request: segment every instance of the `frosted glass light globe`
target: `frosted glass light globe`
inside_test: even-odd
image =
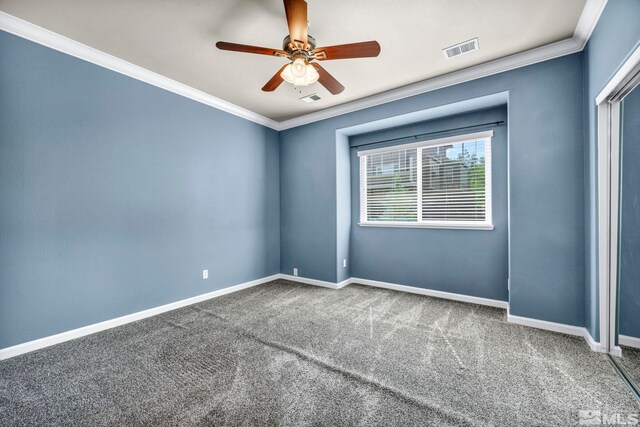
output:
[[[306,66],[305,62],[302,58],[298,58],[294,60],[294,61],[291,65],[291,71],[293,76],[297,78],[304,77],[306,73]]]
[[[315,82],[319,79],[319,75],[315,68],[311,65],[306,63],[301,59],[303,66],[301,75],[295,75],[294,71],[297,65],[296,62],[298,59],[291,64],[287,65],[281,74],[282,78],[289,83],[293,84],[300,87],[307,86]],[[299,69],[296,73],[300,74]]]

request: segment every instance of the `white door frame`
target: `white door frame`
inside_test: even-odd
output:
[[[620,356],[621,350],[616,340],[617,305],[618,237],[620,170],[620,153],[621,141],[620,116],[622,99],[640,82],[640,45],[628,58],[596,98],[597,110],[597,161],[598,239],[598,271],[600,334],[600,347],[608,353]]]

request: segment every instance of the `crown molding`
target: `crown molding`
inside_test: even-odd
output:
[[[460,70],[381,93],[280,122],[271,119],[148,70],[3,12],[0,12],[0,29],[53,49],[131,77],[226,112],[279,131],[285,130],[417,95],[531,65],[582,51],[586,45],[607,3],[607,0],[587,0],[579,21],[571,38]]]
[[[245,119],[278,130],[278,122],[196,89],[136,65],[43,28],[6,13],[0,11],[0,29],[39,44],[122,74],[166,90]]]
[[[587,1],[573,35],[573,39],[580,43],[581,51],[585,47],[599,20],[606,6],[608,0],[587,0]]]
[[[571,38],[533,49],[446,74],[371,96],[287,120],[279,122],[279,130],[284,130],[349,113],[451,86],[531,65],[582,51],[586,45],[607,3],[607,0],[587,0],[584,8],[573,35]]]
[[[284,130],[368,108],[429,92],[489,76],[578,52],[582,49],[574,39],[568,39],[548,45],[481,64],[388,91],[295,118],[280,122],[278,130]]]

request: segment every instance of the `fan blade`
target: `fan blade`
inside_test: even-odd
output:
[[[300,49],[305,49],[307,44],[307,32],[308,28],[307,17],[307,3],[303,0],[284,0],[284,6],[290,34],[290,42]]]
[[[265,55],[274,56],[286,56],[287,53],[281,50],[240,44],[239,44],[220,41],[216,43],[216,48],[223,50],[231,51],[248,53]]]
[[[369,41],[365,42],[339,45],[317,48],[313,52],[317,60],[329,60],[354,58],[375,57],[379,55],[381,49],[379,43],[376,41]]]
[[[267,92],[271,92],[275,90],[283,81],[283,77],[282,79],[281,74],[282,73],[284,69],[288,64],[283,65],[278,71],[265,85],[262,89],[263,91]]]
[[[341,84],[330,74],[322,67],[314,62],[310,64],[315,68],[319,75],[318,82],[324,86],[328,91],[334,95],[336,95],[344,91],[345,87]]]

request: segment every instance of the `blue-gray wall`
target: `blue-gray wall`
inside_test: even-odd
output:
[[[619,334],[640,338],[640,170],[638,166],[640,162],[640,88],[637,88],[623,100],[622,122],[623,126],[622,134],[621,185],[620,245],[619,296]]]
[[[283,131],[279,133],[118,74],[0,32],[0,348],[279,272],[289,273],[298,266],[301,276],[331,281],[367,274],[373,279],[412,277],[393,265],[388,272],[375,272],[350,259],[347,269],[341,267],[342,258],[359,257],[351,245],[361,237],[350,222],[352,181],[346,138],[336,131],[359,124],[508,91],[509,137],[510,255],[510,305],[512,314],[587,327],[598,341],[595,171],[596,127],[594,98],[640,40],[640,0],[610,0],[583,54],[573,55]],[[202,269],[209,268],[212,277],[206,282],[199,277]],[[435,283],[423,281],[414,285],[435,288]]]
[[[359,186],[359,159],[355,148],[351,150],[351,175],[352,215],[350,248],[351,274],[355,277],[382,281],[506,301],[508,300],[508,238],[507,187],[507,125],[487,126],[464,131],[440,133],[431,137],[436,138],[493,129],[492,152],[492,206],[494,230],[458,230],[415,228],[358,227],[360,211]],[[349,142],[353,146],[431,132],[438,132],[485,123],[502,121],[507,122],[507,108],[504,106],[487,110],[474,112],[351,137]]]
[[[290,274],[293,267],[298,267],[301,276],[330,281],[337,281],[336,263],[338,199],[336,191],[338,172],[336,168],[336,131],[358,124],[501,92],[508,91],[509,124],[510,204],[510,306],[512,314],[574,325],[584,325],[584,175],[583,54],[576,54],[336,117],[280,132],[281,204],[281,271]],[[388,269],[400,269],[404,266],[389,264]]]
[[[585,120],[586,124],[585,179],[585,210],[586,258],[585,317],[585,325],[595,340],[599,342],[599,328],[597,270],[597,229],[596,168],[597,144],[596,140],[597,123],[595,98],[615,73],[619,67],[640,42],[640,0],[609,0],[584,52],[585,62]]]
[[[0,348],[135,312],[277,273],[279,269],[279,212],[278,133],[261,126],[122,75],[0,31]],[[209,280],[202,280],[201,270],[209,268]]]

